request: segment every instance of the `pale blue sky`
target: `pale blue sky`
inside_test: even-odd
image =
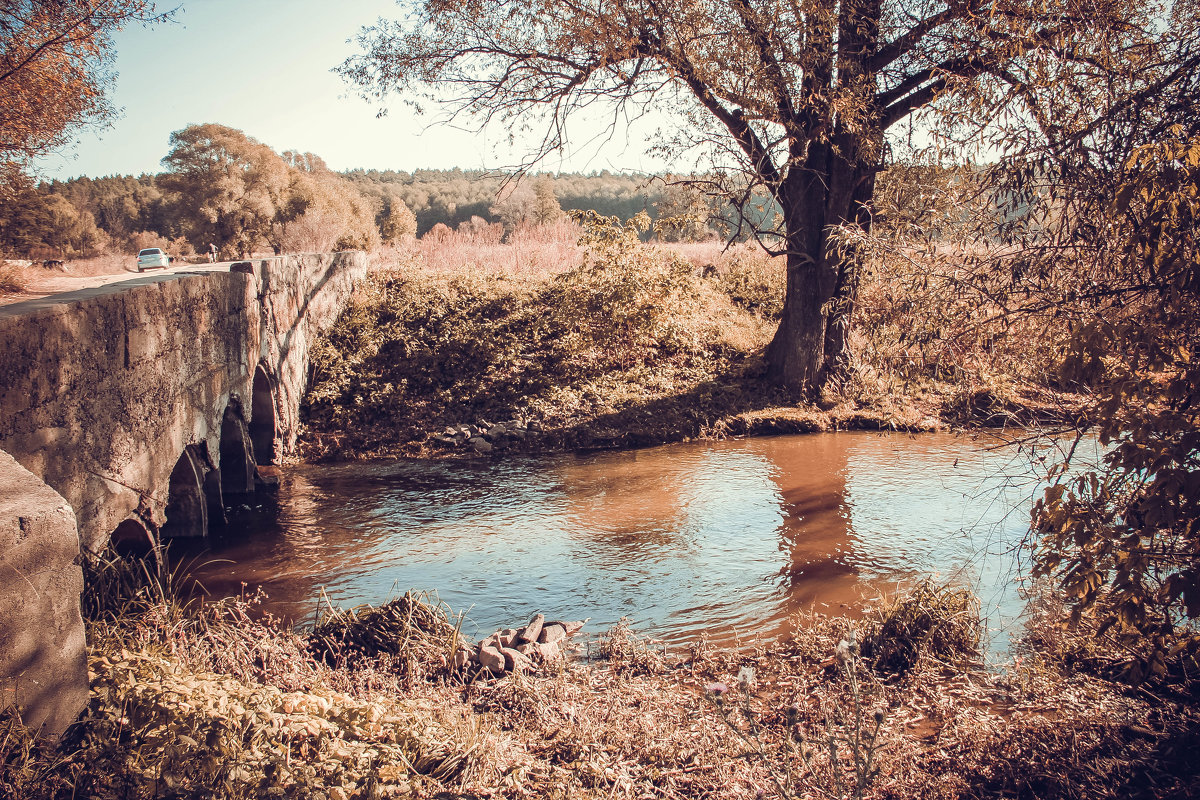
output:
[[[359,167],[386,169],[502,167],[516,162],[521,152],[504,148],[508,135],[502,131],[483,136],[442,127],[428,128],[433,115],[417,118],[398,100],[392,100],[388,117],[376,118],[376,107],[352,95],[349,88],[331,70],[357,49],[347,41],[380,16],[397,17],[402,13],[392,0],[188,0],[182,3],[175,22],[150,29],[129,28],[116,36],[118,78],[109,96],[122,115],[107,130],[81,132],[75,146],[39,162],[41,176],[61,178],[159,172],[171,132],[191,124],[214,122],[237,128],[280,152],[290,149],[315,153],[337,170]],[[647,128],[632,130],[600,149],[582,146],[588,129],[580,125],[579,151],[544,166],[552,170],[652,171],[661,167],[643,154],[642,143],[651,131]],[[159,1],[159,9],[171,8],[171,0]]]

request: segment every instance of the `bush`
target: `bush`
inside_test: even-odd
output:
[[[926,577],[908,591],[886,601],[864,637],[861,650],[878,672],[896,675],[908,674],[925,656],[950,663],[978,659],[982,628],[978,598],[969,590],[938,583]]]
[[[11,293],[18,293],[24,291],[26,287],[23,272],[19,267],[7,265],[0,265],[0,292]]]
[[[783,266],[756,246],[747,246],[732,248],[717,266],[717,281],[720,288],[736,304],[767,319],[778,320],[781,315],[785,290],[786,272]]]

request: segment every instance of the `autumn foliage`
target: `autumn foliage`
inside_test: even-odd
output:
[[[104,94],[111,81],[112,34],[129,24],[147,24],[165,19],[148,0],[58,0],[44,3],[37,0],[6,0],[0,4],[0,192],[13,184],[32,159],[67,143],[72,130],[83,124],[103,122],[114,113]]]

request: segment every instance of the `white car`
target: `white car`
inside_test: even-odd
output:
[[[139,272],[147,268],[152,268],[156,267],[165,268],[169,266],[171,259],[161,248],[149,248],[139,251],[137,258],[137,266]]]

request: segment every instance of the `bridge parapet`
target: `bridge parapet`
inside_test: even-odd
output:
[[[168,523],[183,535],[203,535],[210,515],[221,514],[221,492],[244,491],[253,475],[252,452],[259,462],[274,463],[294,447],[312,337],[333,323],[367,269],[366,255],[355,252],[258,259],[230,271],[201,271],[151,283],[135,279],[84,299],[45,304],[26,315],[0,314],[0,449],[65,499],[77,522],[77,546],[99,553],[117,531],[141,530],[153,537]],[[0,509],[11,509],[27,490],[5,483]],[[185,501],[180,477],[190,472],[201,492]],[[16,674],[0,651],[0,683]],[[11,621],[0,616],[0,638],[19,633]],[[183,525],[183,507],[206,518]],[[5,574],[0,586],[16,585],[22,578]],[[8,557],[11,545],[0,538],[0,560]],[[12,520],[0,519],[1,531]]]

